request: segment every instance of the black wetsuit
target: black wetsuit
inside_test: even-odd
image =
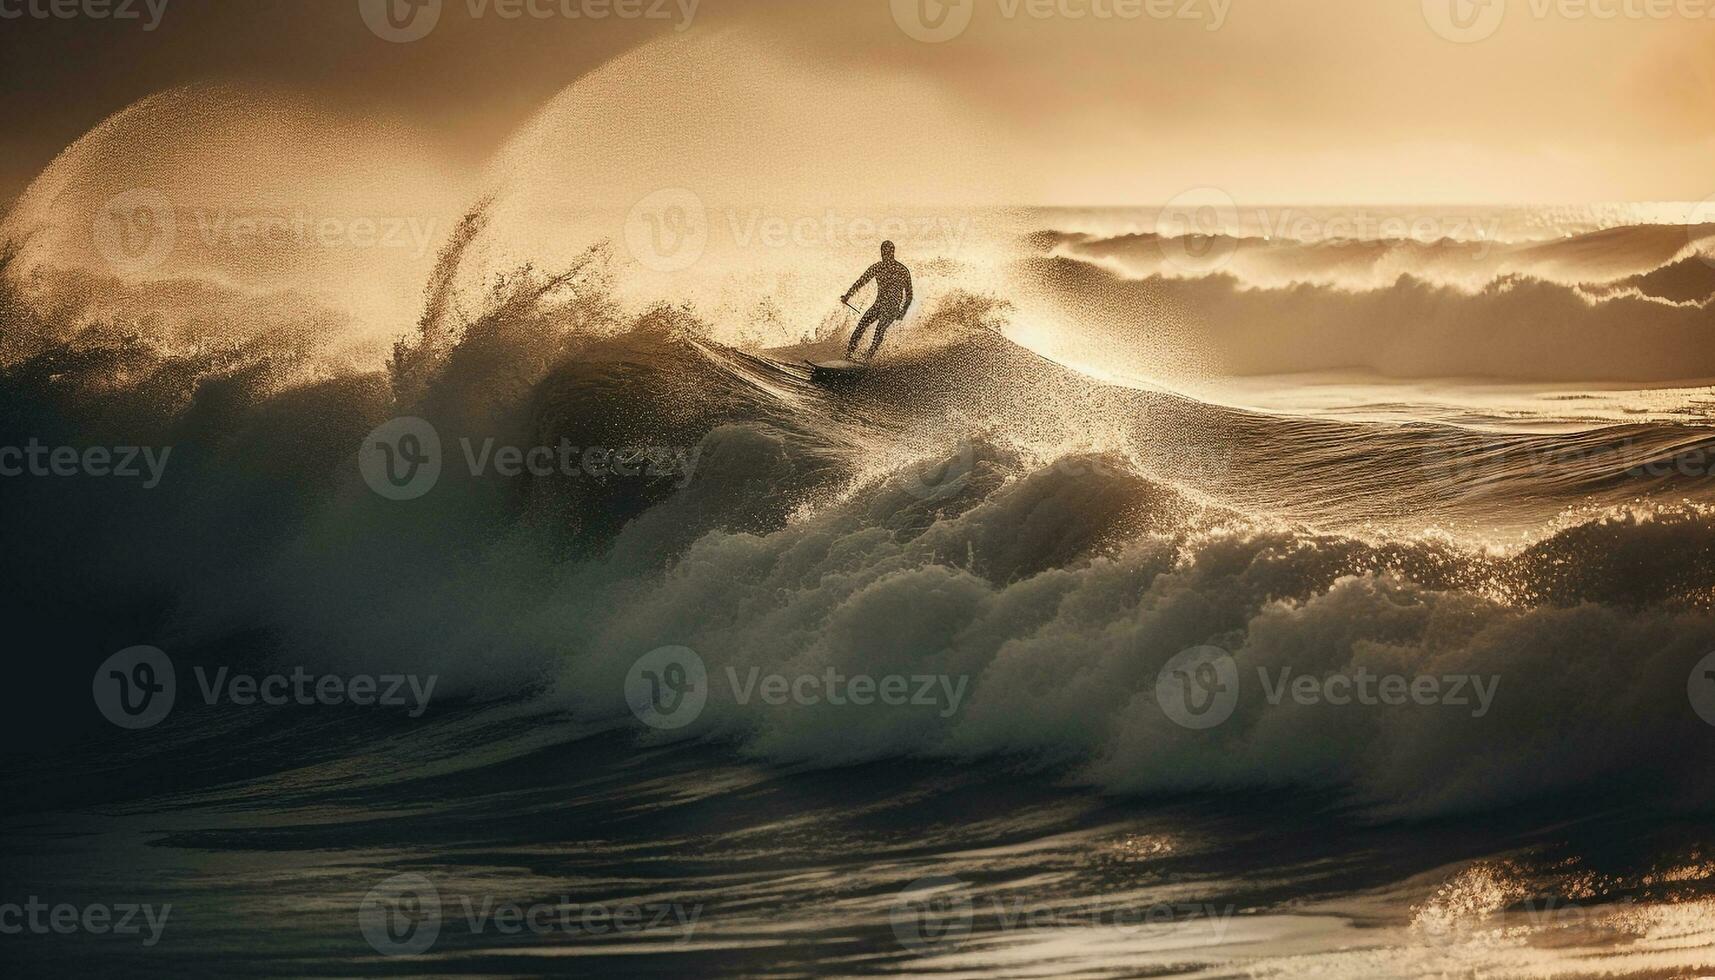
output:
[[[873,341],[866,357],[873,358],[883,341],[887,328],[903,316],[914,300],[911,274],[907,267],[895,259],[887,258],[870,266],[847,293],[848,298],[872,280],[877,284],[876,300],[861,318],[848,346],[847,359],[853,357],[865,331],[873,325],[875,330]]]

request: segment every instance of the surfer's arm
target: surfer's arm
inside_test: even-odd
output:
[[[910,271],[906,270],[903,277],[903,295],[900,313],[901,319],[914,303],[913,281]]]
[[[879,264],[870,266],[863,274],[842,297],[842,301],[847,301],[865,285],[876,277],[879,266]]]

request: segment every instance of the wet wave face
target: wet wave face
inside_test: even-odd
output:
[[[1534,434],[1263,415],[1097,380],[1006,339],[1021,312],[995,296],[955,289],[933,299],[917,336],[845,390],[812,384],[800,350],[742,349],[716,342],[693,306],[661,304],[635,315],[614,299],[615,258],[599,244],[555,274],[520,269],[474,305],[445,301],[465,244],[481,239],[479,210],[445,251],[420,324],[380,370],[319,374],[291,349],[261,341],[185,354],[147,337],[42,340],[4,367],[4,445],[150,448],[161,465],[135,478],[5,480],[7,600],[26,642],[108,653],[145,641],[169,650],[243,647],[258,666],[435,674],[445,699],[530,697],[587,725],[636,728],[640,682],[662,699],[702,677],[702,703],[645,740],[702,740],[768,762],[817,768],[893,759],[1009,761],[1120,795],[1293,788],[1330,792],[1375,814],[1423,816],[1626,791],[1673,808],[1715,803],[1712,776],[1680,761],[1715,748],[1704,656],[1715,647],[1715,522],[1700,466],[1709,442],[1696,426],[1647,424]],[[890,712],[782,711],[775,679],[804,679],[820,698],[893,698]],[[86,690],[96,658],[33,664],[44,689]],[[1251,302],[1259,290],[1209,280],[1200,285]],[[45,703],[41,724],[67,726],[61,706]]]

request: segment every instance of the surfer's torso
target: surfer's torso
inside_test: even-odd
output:
[[[869,267],[854,287],[854,291],[873,279],[877,286],[877,293],[873,308],[900,310],[909,291],[911,282],[910,272],[904,264],[894,259],[883,259]]]

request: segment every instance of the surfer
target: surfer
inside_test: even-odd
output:
[[[852,360],[866,329],[874,326],[874,336],[865,361],[873,358],[881,345],[888,327],[902,318],[913,303],[913,289],[911,273],[906,266],[895,259],[895,244],[891,241],[884,241],[880,247],[882,260],[869,267],[842,298],[842,303],[849,304],[851,297],[872,280],[877,284],[876,300],[860,319],[848,345],[847,359]]]

